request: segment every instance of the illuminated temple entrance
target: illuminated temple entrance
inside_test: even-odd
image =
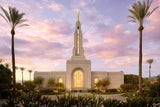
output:
[[[73,88],[78,89],[84,88],[83,87],[83,81],[84,83],[83,78],[84,80],[83,71],[80,69],[76,69],[73,73]]]

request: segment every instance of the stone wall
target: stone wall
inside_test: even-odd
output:
[[[101,80],[107,78],[108,78],[110,82],[110,84],[108,88],[112,89],[115,88],[117,89],[120,88],[121,83],[122,84],[124,84],[124,73],[122,71],[118,72],[113,72],[99,71],[92,71],[91,74],[92,79],[91,77],[91,84],[92,82],[91,86],[93,90],[94,88],[94,79],[97,78],[99,79],[97,80]]]
[[[54,78],[56,83],[57,83],[59,82],[59,78],[62,78],[64,86],[66,87],[65,84],[66,81],[65,74],[67,72],[63,71],[53,71],[51,72],[35,72],[34,74],[34,78],[39,77],[45,78],[44,79],[43,86],[46,87],[47,87],[47,83],[49,78]]]

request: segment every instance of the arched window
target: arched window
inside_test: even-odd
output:
[[[98,80],[100,79],[96,78],[94,80],[94,88],[97,89],[97,88],[96,84],[100,81]]]
[[[61,78],[59,78],[59,83],[63,83],[63,79]]]
[[[97,84],[99,81],[99,79],[97,78],[94,79],[94,84]]]
[[[83,88],[83,74],[82,70],[78,69],[73,73],[73,87],[76,88]]]

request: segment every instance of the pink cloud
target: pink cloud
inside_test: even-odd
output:
[[[63,7],[63,5],[61,4],[59,4],[54,1],[53,1],[51,5],[47,6],[50,8],[54,11],[60,11]]]
[[[86,2],[82,1],[81,0],[80,4],[82,7],[86,6]]]

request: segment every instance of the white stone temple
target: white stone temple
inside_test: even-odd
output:
[[[39,77],[45,78],[44,79],[43,87],[47,87],[47,82],[49,78],[54,78],[56,83],[57,82],[63,83],[66,90],[85,90],[94,89],[95,83],[100,80],[103,79],[108,78],[110,82],[110,84],[108,88],[113,89],[111,88],[116,88],[116,89],[120,88],[120,84],[124,84],[124,75],[123,71],[117,72],[96,71],[91,71],[91,61],[86,59],[84,55],[83,40],[83,36],[81,28],[81,24],[79,20],[79,12],[78,14],[75,31],[74,34],[74,46],[72,52],[72,57],[68,60],[66,62],[66,71],[60,71],[42,72],[35,72],[34,74],[34,78]]]

